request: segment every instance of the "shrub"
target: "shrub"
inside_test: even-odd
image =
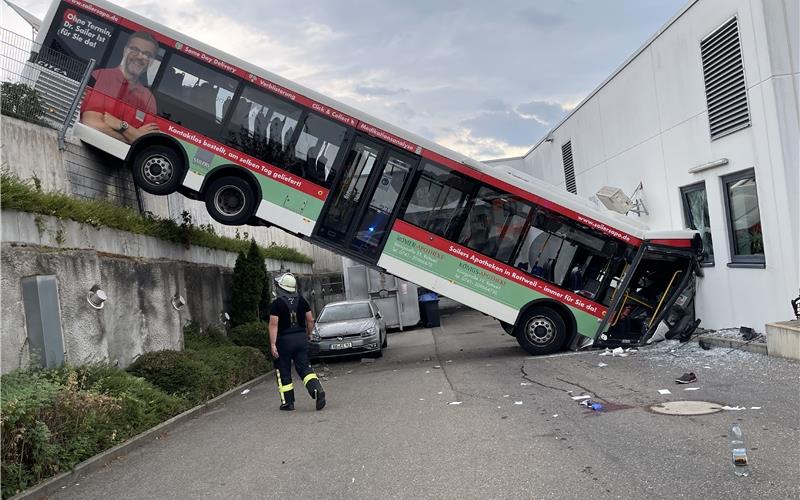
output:
[[[251,322],[233,328],[228,335],[233,344],[240,346],[247,346],[256,348],[268,357],[271,355],[269,345],[268,324],[264,322]]]
[[[233,273],[231,318],[232,324],[236,326],[258,320],[259,310],[259,304],[262,298],[262,293],[266,276],[266,269],[264,261],[264,256],[254,240],[251,240],[247,253],[242,252],[238,254]]]
[[[266,372],[271,368],[271,364],[259,350],[252,347],[230,346],[225,346],[196,351],[196,357],[205,364],[210,367],[221,386],[221,392],[225,392]]]
[[[106,364],[92,364],[78,367],[70,367],[54,370],[48,377],[63,383],[74,374],[81,389],[87,390],[99,394],[114,397],[122,410],[110,418],[109,427],[116,436],[116,441],[123,441],[159,424],[186,409],[190,403],[185,399],[165,393],[146,380]]]
[[[208,327],[205,331],[195,322],[190,322],[184,329],[184,349],[199,350],[216,347],[234,345],[224,333],[221,329],[214,327]]]
[[[64,386],[51,379],[42,371],[19,371],[2,377],[3,393],[0,405],[2,409],[2,494],[8,496],[35,484],[45,478],[69,469],[78,463],[114,445],[116,437],[113,432],[109,432],[107,425],[121,409],[116,398],[81,389],[75,372],[67,374]]]
[[[144,354],[128,367],[128,372],[145,379],[168,394],[184,397],[193,404],[201,403],[211,398],[219,391],[220,385],[216,380],[212,369],[197,359],[195,351],[185,351],[164,350]]]

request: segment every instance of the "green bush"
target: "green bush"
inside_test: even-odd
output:
[[[195,352],[196,358],[211,368],[216,378],[223,385],[220,393],[224,392],[255,378],[265,373],[271,369],[271,363],[259,350],[252,347],[230,346],[223,346]]]
[[[185,351],[163,350],[144,354],[128,367],[127,372],[145,379],[168,394],[184,397],[194,404],[204,402],[220,392],[222,385],[216,378],[211,368],[196,358],[196,351]]]
[[[259,305],[262,299],[262,293],[267,275],[264,260],[264,256],[254,240],[251,240],[247,253],[242,252],[238,255],[235,265],[232,280],[232,292],[231,323],[236,326],[259,320]]]
[[[240,346],[247,346],[256,348],[269,358],[271,354],[270,351],[268,331],[268,323],[264,322],[251,322],[233,328],[228,335],[233,344]]]
[[[0,405],[2,412],[2,493],[6,497],[38,483],[43,479],[72,468],[76,464],[116,444],[116,435],[110,431],[107,425],[121,409],[116,398],[80,389],[76,373],[67,375],[64,386],[51,379],[42,371],[19,371],[2,377],[1,381],[3,389]]]
[[[234,345],[224,333],[221,329],[214,327],[208,327],[205,331],[195,322],[190,322],[184,329],[184,348],[190,350],[199,350],[216,347]]]

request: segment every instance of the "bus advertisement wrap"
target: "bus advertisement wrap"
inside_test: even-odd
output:
[[[605,307],[581,296],[562,289],[514,268],[489,258],[402,221],[397,220],[384,248],[384,253],[419,269],[436,275],[475,292],[485,297],[518,310],[531,301],[544,298],[551,298],[568,306],[574,314],[579,333],[592,338],[598,325],[598,319],[602,319],[607,311]]]

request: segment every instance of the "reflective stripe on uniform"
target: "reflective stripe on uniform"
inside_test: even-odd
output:
[[[317,375],[316,374],[312,372],[305,376],[303,380],[304,385],[307,385],[310,380],[318,379]]]
[[[279,385],[279,392],[284,393],[293,390],[293,383],[291,383],[287,385]]]
[[[279,388],[279,395],[281,400],[281,403],[284,404],[286,403],[285,398],[283,393],[280,389],[282,387],[281,382],[281,380],[279,370],[275,370],[277,379],[277,383]]]

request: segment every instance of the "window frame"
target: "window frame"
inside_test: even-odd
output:
[[[720,177],[724,199],[725,213],[730,254],[727,266],[733,268],[765,268],[766,264],[765,253],[761,255],[737,255],[735,250],[736,246],[733,223],[731,215],[731,211],[729,191],[729,185],[746,178],[752,177],[756,183],[756,200],[758,203],[757,180],[754,167],[726,175]],[[760,205],[759,203],[759,220],[761,223]],[[763,227],[762,229],[762,238],[763,236]]]
[[[708,211],[708,191],[704,180],[695,183],[680,187],[681,205],[682,203],[684,224],[685,227],[691,229],[689,215],[691,210],[688,202],[687,195],[696,191],[703,190],[706,194],[706,208]],[[713,240],[712,242],[712,252],[710,255],[710,259],[698,261],[701,267],[715,267],[715,257],[713,251]],[[710,220],[710,211],[709,214],[709,228],[711,227]]]

